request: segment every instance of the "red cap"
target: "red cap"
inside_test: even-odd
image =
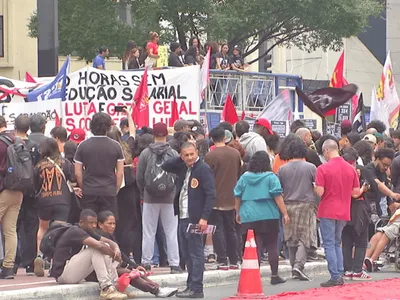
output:
[[[258,125],[263,127],[266,128],[269,134],[273,135],[272,127],[270,122],[269,121],[269,120],[262,118],[260,118],[255,121],[254,125]]]
[[[69,140],[74,142],[78,144],[85,140],[86,136],[85,130],[78,128],[72,130],[70,136],[69,135]]]
[[[164,137],[168,136],[168,126],[164,123],[160,122],[155,124],[154,123],[153,130],[153,135],[157,137]]]

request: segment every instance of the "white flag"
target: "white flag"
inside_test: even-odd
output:
[[[205,93],[205,89],[206,89],[209,82],[209,76],[211,52],[211,47],[209,47],[200,71],[200,89],[201,97],[202,101],[203,101]]]
[[[397,129],[400,104],[400,101],[397,93],[395,85],[395,81],[392,70],[392,65],[391,61],[390,52],[389,52],[386,59],[381,78],[377,95],[378,101],[380,105],[379,109],[381,116],[381,121],[385,123],[388,129],[391,128]]]
[[[380,102],[378,102],[377,96],[377,92],[375,86],[373,87],[371,94],[371,104],[370,117],[370,121],[374,120],[378,120],[383,121],[381,116],[380,107]]]
[[[267,105],[259,115],[258,118],[263,118],[274,121],[287,121],[292,119],[292,108],[289,90],[285,89],[279,94],[269,103]]]

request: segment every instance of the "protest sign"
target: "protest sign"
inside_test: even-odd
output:
[[[0,103],[0,115],[6,119],[7,125],[8,130],[14,130],[14,124],[15,120],[19,115],[23,114],[29,116],[39,113],[47,120],[46,128],[47,134],[55,125],[55,120],[58,113],[59,116],[61,109],[61,100],[48,100],[50,101],[33,102],[23,103],[25,102],[5,103]]]
[[[133,102],[133,97],[142,77],[144,70],[127,72],[119,71],[105,71],[92,68],[85,68],[71,74],[67,77],[66,100],[63,104],[63,125],[70,131],[75,128],[81,128],[89,131],[89,125],[92,115],[98,112],[104,112],[110,115],[116,124],[125,116],[123,113],[115,112],[115,106],[131,106]],[[150,126],[158,122],[163,122],[169,125],[169,120],[171,116],[172,103],[175,95],[178,105],[178,112],[180,117],[186,119],[199,119],[200,108],[199,77],[199,66],[192,66],[190,67],[160,70],[148,70],[149,109]]]
[[[157,60],[157,66],[158,68],[163,67],[167,67],[168,65],[168,46],[164,45],[160,45],[162,46],[159,46],[158,51],[159,58]]]
[[[287,123],[289,122],[285,121],[271,121],[272,130],[277,133],[278,133],[280,138],[282,138],[282,139],[286,137],[288,128]]]
[[[315,119],[303,119],[300,121],[303,121],[306,127],[310,129],[311,131],[316,130],[317,130],[317,120]]]
[[[350,103],[345,103],[337,108],[336,110],[335,121],[336,123],[340,123],[344,120],[351,120],[351,107]]]

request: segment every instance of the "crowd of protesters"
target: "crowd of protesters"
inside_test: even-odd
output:
[[[185,51],[182,50],[182,45],[176,41],[169,44],[168,67],[180,67],[196,65],[202,65],[208,48],[210,51],[210,69],[226,71],[230,70],[237,71],[244,71],[246,65],[242,56],[242,52],[239,46],[235,45],[230,49],[227,43],[220,44],[213,42],[206,43],[204,47],[200,44],[200,40],[196,37],[192,37],[189,41],[189,48]],[[150,69],[157,66],[157,61],[160,57],[159,52],[159,35],[155,32],[150,32],[149,37],[149,41],[142,47],[138,46],[134,41],[129,41],[122,56],[122,70],[132,70],[146,67]],[[104,70],[106,69],[106,58],[110,53],[107,47],[101,46],[98,54],[93,61],[93,67]]]
[[[83,280],[98,281],[103,299],[124,299],[133,297],[132,286],[121,293],[114,287],[118,276],[137,269],[141,276],[130,279],[130,285],[159,297],[203,298],[203,276],[206,259],[216,270],[240,269],[247,230],[254,229],[257,246],[260,265],[266,257],[271,267],[271,284],[281,284],[287,281],[278,274],[279,255],[289,259],[294,279],[306,281],[311,280],[305,271],[306,262],[314,256],[318,247],[323,246],[331,278],[320,285],[324,287],[342,285],[345,280],[372,280],[368,272],[376,270],[379,257],[389,243],[399,237],[400,191],[400,130],[387,135],[385,125],[378,121],[371,121],[363,134],[353,133],[350,121],[341,123],[341,138],[313,132],[300,120],[292,122],[289,136],[281,140],[267,119],[257,119],[251,132],[249,122],[240,121],[233,125],[222,122],[207,135],[198,120],[178,120],[171,129],[165,123],[156,123],[153,127],[137,129],[129,111],[125,110],[127,117],[116,125],[106,113],[95,113],[90,124],[90,137],[82,129],[75,129],[69,135],[64,127],[53,127],[50,137],[45,136],[46,120],[40,115],[16,117],[14,131],[8,131],[5,119],[0,116],[0,217],[4,242],[0,254],[4,255],[0,279],[13,279],[19,267],[24,267],[27,275],[44,276],[48,261],[41,251],[41,242],[54,224],[77,224],[67,230],[56,243],[49,274],[60,283],[77,283]],[[4,177],[8,170],[8,145],[5,138],[15,142],[20,139],[30,152],[33,168],[34,190],[27,192],[10,190],[4,187]],[[158,266],[169,266],[172,275],[188,271],[187,289],[180,292],[171,288],[162,288],[146,277],[147,272]],[[216,225],[214,235],[194,234],[190,228],[197,225],[200,232],[208,230],[208,225]],[[386,218],[387,224],[376,229],[376,224]]]

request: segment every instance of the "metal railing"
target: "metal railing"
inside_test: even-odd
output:
[[[246,72],[210,70],[210,82],[206,96],[206,100],[207,110],[222,110],[226,99],[227,95],[230,94],[237,110],[253,111],[255,112],[260,111],[283,89],[288,88],[293,89],[296,85],[302,88],[302,80],[300,76],[283,74],[259,73]],[[292,93],[293,106],[295,104],[295,93]],[[302,107],[299,102],[299,111],[302,111]]]

